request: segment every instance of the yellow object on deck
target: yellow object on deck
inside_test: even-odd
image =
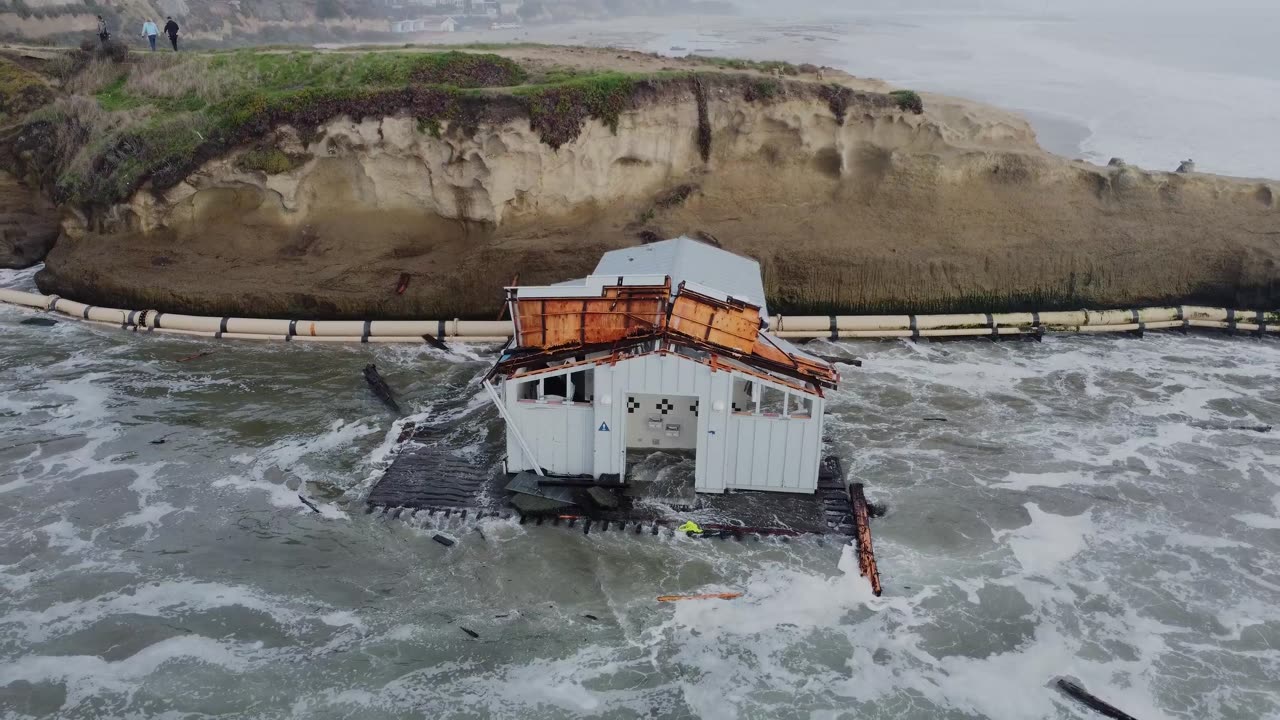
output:
[[[692,521],[687,521],[676,529],[681,532],[697,534],[701,534],[703,531],[701,527]]]

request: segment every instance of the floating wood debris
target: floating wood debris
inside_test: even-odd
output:
[[[388,408],[397,413],[402,412],[396,400],[393,392],[389,386],[378,372],[375,364],[367,364],[363,371],[363,375],[372,391]]]
[[[446,547],[450,547],[454,545],[455,541],[448,537],[441,534],[435,534],[432,539],[438,543]]]
[[[424,341],[433,347],[444,352],[451,352],[447,344],[437,337],[433,335],[424,333],[422,337]]]
[[[184,363],[205,357],[210,355],[215,351],[211,350],[206,350],[178,359],[177,362]]]
[[[693,600],[726,599],[735,599],[743,596],[741,592],[724,592],[722,593],[714,593],[683,595],[664,595],[656,598],[658,602],[673,602]]]
[[[475,631],[468,628],[459,626],[460,631],[461,630],[471,637],[477,639],[480,637],[479,633]]]
[[[321,512],[317,506],[312,502],[302,495],[300,493],[298,496],[300,501],[314,512],[317,513]]]
[[[1114,720],[1137,720],[1135,718],[1089,692],[1077,681],[1067,678],[1059,678],[1055,684],[1063,693],[1101,714]]]
[[[862,483],[853,483],[849,491],[856,531],[855,540],[858,554],[860,575],[869,579],[874,595],[878,597],[883,593],[875,558],[870,529],[870,514]]]

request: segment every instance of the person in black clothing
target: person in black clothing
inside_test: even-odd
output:
[[[178,51],[178,39],[179,25],[170,17],[166,17],[167,21],[163,29],[169,38],[174,51]]]
[[[110,34],[107,28],[107,24],[102,15],[97,15],[98,29],[98,36],[101,43],[105,46],[109,39]]]

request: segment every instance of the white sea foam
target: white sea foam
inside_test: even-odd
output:
[[[997,534],[997,538],[1007,536],[1008,544],[1024,571],[1034,576],[1047,576],[1057,570],[1058,566],[1072,558],[1084,548],[1088,538],[1094,529],[1091,513],[1085,513],[1075,516],[1064,516],[1043,512],[1034,502],[1024,505],[1031,517],[1030,524],[1020,529]]]
[[[267,476],[270,471],[286,472],[302,481],[327,479],[325,472],[312,467],[308,461],[322,459],[326,454],[343,449],[358,439],[378,431],[374,426],[361,422],[349,422],[340,419],[332,421],[325,433],[310,437],[284,439],[252,454],[246,453],[233,456],[230,461],[246,468],[246,474],[228,474],[213,482],[212,487],[265,492],[272,506],[283,508],[296,508],[301,512],[310,511],[298,501],[298,491],[278,482],[271,481]],[[329,513],[339,513],[336,509],[329,508]]]
[[[1242,513],[1234,516],[1235,519],[1253,528],[1275,530],[1280,529],[1280,494],[1277,494],[1270,499],[1275,510],[1275,514],[1271,515],[1267,515],[1262,513]]]
[[[0,288],[19,290],[27,292],[37,292],[34,280],[35,275],[45,266],[42,262],[31,267],[20,270],[0,268]]]
[[[21,627],[24,639],[39,642],[82,630],[111,617],[132,616],[175,618],[220,608],[242,608],[266,615],[282,627],[295,628],[314,619],[313,613],[299,604],[306,600],[280,598],[250,587],[211,582],[177,580],[147,582],[89,599],[59,602],[40,610],[14,610],[0,617],[0,627]],[[358,624],[356,616],[348,611],[335,611],[321,616],[320,621],[332,626],[348,626]]]
[[[146,647],[129,657],[113,662],[94,656],[30,656],[0,666],[0,687],[21,681],[31,683],[56,682],[66,686],[66,699],[62,706],[63,711],[73,710],[89,700],[106,694],[130,697],[137,691],[140,681],[155,674],[166,664],[183,661],[213,665],[236,673],[250,668],[248,657],[256,656],[262,649],[262,643],[231,643],[200,636],[187,635],[166,639]]]
[[[1280,466],[1274,437],[1218,427],[1280,416],[1265,366],[1277,358],[1271,343],[1151,334],[1144,341],[1059,337],[1043,343],[856,344],[845,349],[868,360],[832,398],[828,431],[848,468],[891,512],[873,524],[886,594],[874,599],[840,543],[696,541],[687,538],[573,533],[485,520],[481,535],[455,518],[414,520],[460,537],[447,551],[428,540],[433,531],[384,522],[315,523],[289,484],[307,478],[347,487],[383,463],[363,456],[376,445],[388,454],[401,428],[378,417],[333,419],[329,388],[298,387],[290,407],[266,407],[251,393],[261,378],[246,376],[234,402],[206,403],[198,386],[164,396],[165,371],[131,369],[129,353],[97,336],[52,364],[42,382],[6,396],[31,420],[0,414],[0,436],[23,442],[35,432],[73,436],[35,452],[10,451],[23,465],[0,478],[11,514],[0,515],[0,639],[15,657],[2,677],[67,685],[69,714],[88,712],[90,696],[127,715],[185,708],[171,678],[227,688],[224,714],[365,715],[426,708],[442,716],[465,713],[542,718],[574,716],[836,717],[843,712],[869,717],[1073,717],[1076,710],[1044,684],[1068,673],[1136,716],[1268,717],[1280,709],[1271,681],[1280,665],[1268,646],[1280,621],[1275,549],[1268,542]],[[486,399],[455,365],[444,372],[464,396],[425,395],[417,421],[445,426],[458,446],[480,456],[499,444],[482,430],[492,419]],[[227,636],[106,659],[70,656],[61,675],[53,667],[72,641],[110,645],[110,633],[132,621],[145,628],[226,626]],[[157,447],[156,411],[185,410],[191,402],[212,433]],[[737,600],[655,604],[659,593],[742,591]],[[290,429],[268,437],[222,431],[278,413]],[[349,351],[314,351],[307,362],[356,367]],[[77,496],[74,487],[109,481],[111,497]],[[0,381],[15,362],[0,346]],[[234,367],[242,355],[230,349],[218,361]]]

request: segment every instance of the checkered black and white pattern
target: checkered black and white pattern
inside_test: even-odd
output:
[[[627,402],[627,412],[630,414],[634,414],[640,407],[640,403],[633,397],[628,397]]]
[[[667,415],[670,411],[674,410],[675,406],[668,399],[664,398],[660,402],[656,404],[656,409],[660,411],[662,415]]]
[[[697,418],[699,410],[699,401],[695,400],[690,406],[690,410]]]

